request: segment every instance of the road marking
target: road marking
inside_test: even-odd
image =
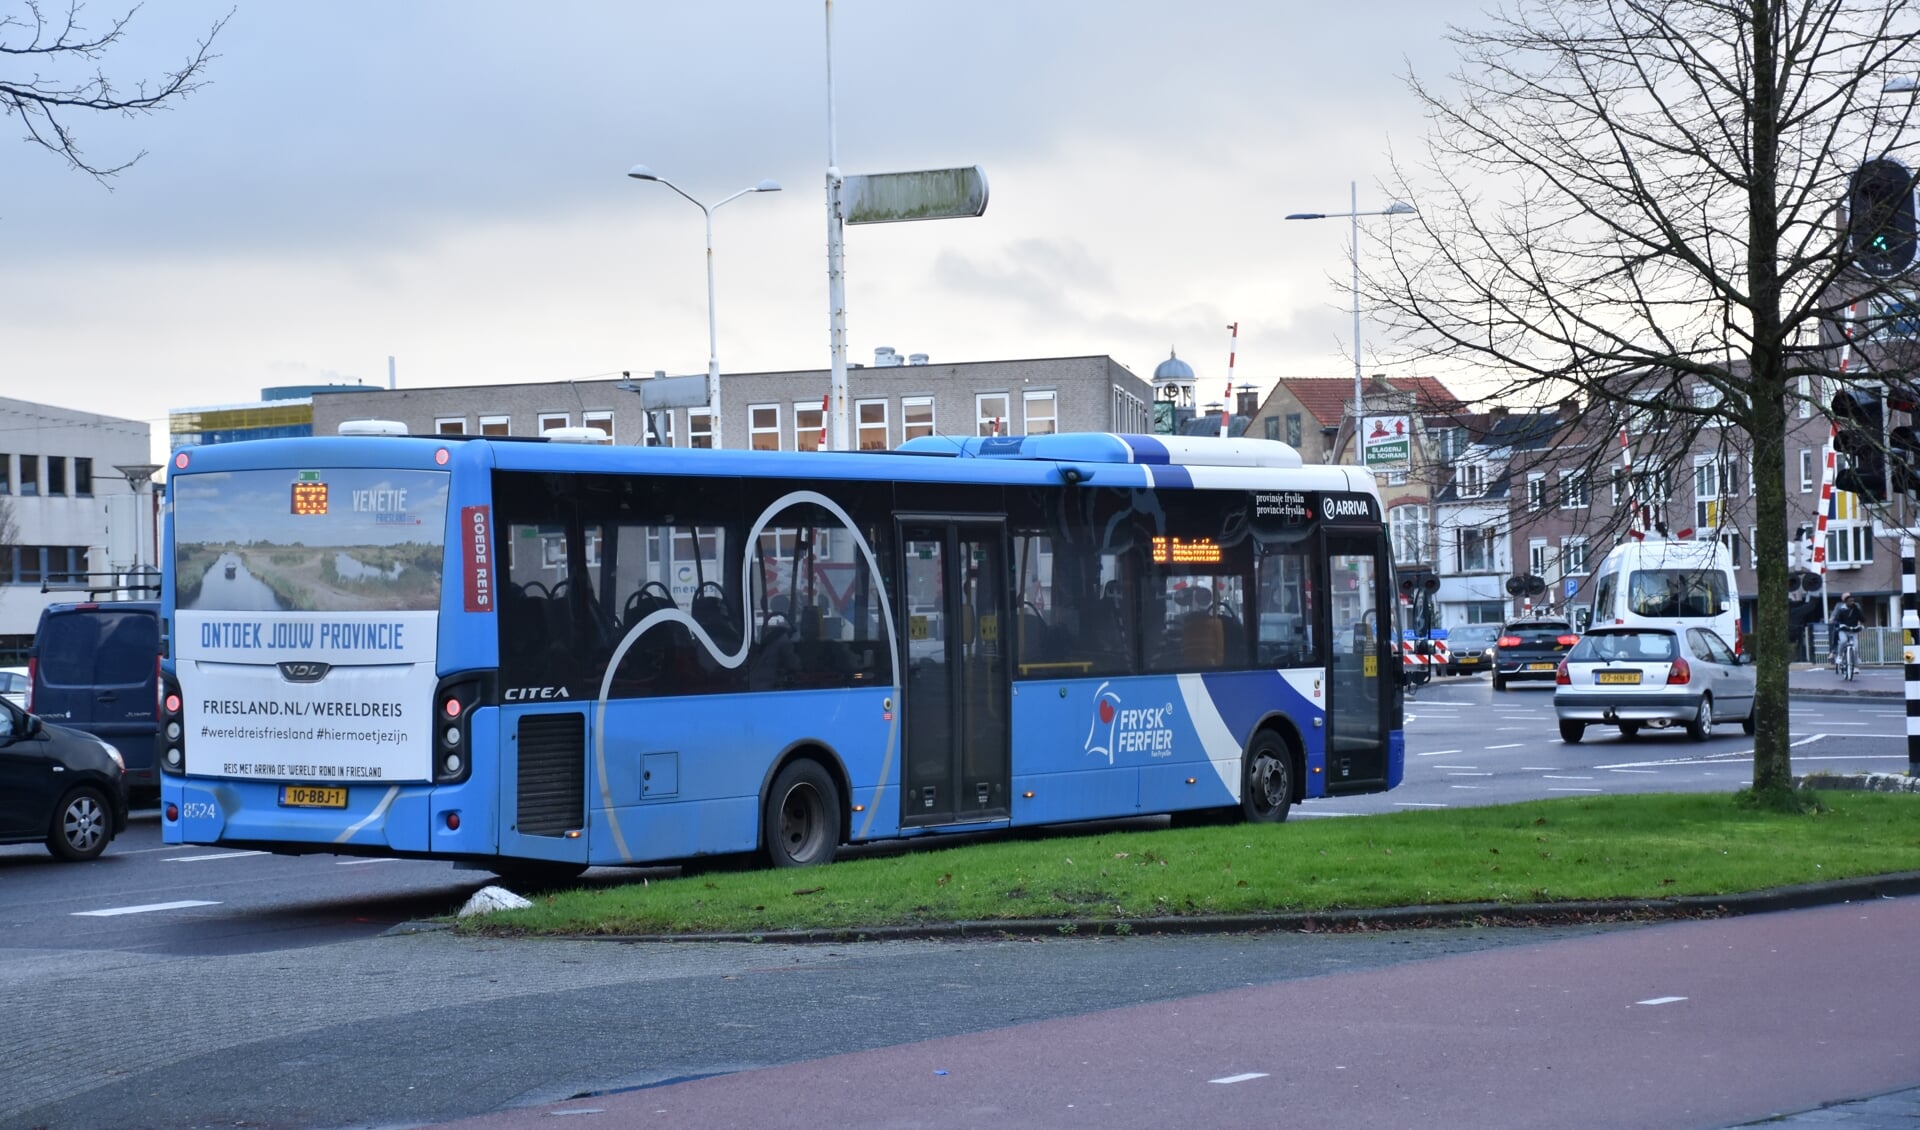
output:
[[[336,865],[345,866],[351,866],[367,864],[388,863],[400,861],[398,857],[383,857],[377,858],[352,859],[336,861]]]
[[[1525,743],[1508,743],[1510,744],[1492,745],[1483,748],[1487,750],[1507,749],[1514,748],[1519,748]]]
[[[214,860],[240,858],[268,854],[264,851],[249,850],[179,857],[170,857],[164,862],[194,862]]]
[[[1483,786],[1475,785],[1468,785],[1454,784],[1449,786],[1450,788],[1457,789],[1479,789]]]
[[[220,905],[217,901],[192,900],[179,901],[79,912],[72,912],[72,916],[106,917],[208,906]]]
[[[1495,775],[1490,772],[1475,771],[1471,772],[1463,772],[1458,771],[1447,774],[1450,776],[1466,776],[1489,777]]]
[[[1269,1073],[1245,1073],[1236,1075],[1209,1080],[1212,1084],[1234,1084],[1267,1077]]]
[[[1457,749],[1445,750],[1419,753],[1415,756],[1425,757],[1457,754],[1464,751]]]
[[[1432,768],[1443,770],[1475,770],[1478,766],[1441,765],[1436,765]]]
[[[1657,770],[1647,769],[1614,769],[1610,772],[1620,773],[1657,775]]]
[[[1589,780],[1594,778],[1587,775],[1562,775],[1546,774],[1543,779],[1578,780]]]
[[[1636,1002],[1636,1005],[1653,1006],[1681,1002],[1689,999],[1684,996],[1667,996],[1648,999]]]
[[[1828,735],[1822,734],[1814,734],[1808,737],[1790,744],[1790,748],[1811,743],[1824,738]]]
[[[1605,791],[1603,789],[1597,788],[1563,787],[1550,787],[1545,791],[1552,792],[1569,792],[1592,793],[1600,793]]]

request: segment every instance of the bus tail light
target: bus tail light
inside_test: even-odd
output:
[[[433,731],[433,778],[436,784],[453,783],[467,779],[471,769],[470,722],[472,711],[482,702],[483,690],[480,680],[470,675],[443,680],[436,689],[434,700]]]
[[[173,676],[162,670],[157,679],[156,719],[158,723],[156,760],[161,773],[171,775],[181,775],[185,773],[183,698],[178,682]]]

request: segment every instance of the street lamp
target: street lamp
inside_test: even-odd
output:
[[[701,209],[705,219],[707,290],[709,325],[708,395],[711,414],[711,442],[714,449],[722,448],[722,415],[720,397],[720,372],[717,359],[717,339],[714,304],[712,214],[714,210],[739,197],[751,193],[781,191],[781,186],[774,180],[764,179],[754,186],[740,190],[708,207],[669,181],[653,172],[647,165],[632,166],[627,175],[634,179],[660,183]]]
[[[1417,210],[1414,206],[1403,201],[1393,201],[1384,209],[1362,212],[1357,209],[1357,182],[1350,181],[1350,210],[1346,213],[1295,213],[1285,216],[1286,220],[1310,220],[1347,217],[1351,222],[1351,253],[1353,279],[1354,422],[1355,463],[1362,463],[1359,448],[1363,391],[1360,328],[1358,253],[1358,218],[1362,216],[1394,216],[1414,214]]]

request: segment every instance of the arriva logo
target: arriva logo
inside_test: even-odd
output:
[[[1145,753],[1153,757],[1171,757],[1173,737],[1169,724],[1174,709],[1171,703],[1149,708],[1124,708],[1120,696],[1107,689],[1111,683],[1103,682],[1097,690],[1091,724],[1084,748],[1087,753],[1105,756],[1111,765],[1117,753]]]

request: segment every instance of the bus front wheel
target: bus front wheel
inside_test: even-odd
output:
[[[840,791],[832,777],[818,762],[803,759],[790,763],[780,772],[767,796],[763,820],[765,851],[769,863],[777,868],[814,866],[831,862],[838,846],[841,811]]]
[[[1287,744],[1272,731],[1264,731],[1256,735],[1245,756],[1245,773],[1243,787],[1242,814],[1248,823],[1280,823],[1286,819],[1292,801],[1293,781],[1292,760]]]

